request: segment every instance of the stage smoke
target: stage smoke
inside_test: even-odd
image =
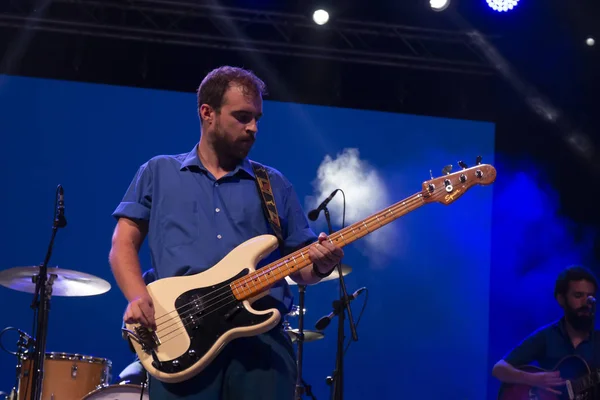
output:
[[[358,149],[345,149],[334,159],[327,154],[318,169],[316,179],[313,183],[314,195],[306,198],[306,209],[310,210],[315,208],[336,189],[342,189],[346,197],[346,214],[345,227],[383,209],[391,204],[389,192],[378,171],[365,160],[361,160]],[[354,243],[369,258],[373,265],[382,265],[393,253],[397,235],[393,225],[396,221],[374,232]],[[340,230],[342,224],[343,210],[343,195],[339,191],[328,206],[334,231]],[[327,232],[325,216],[321,213],[319,219],[314,223],[317,230]]]
[[[538,166],[523,162],[519,169],[512,170],[498,161],[497,166],[505,178],[495,187],[494,204],[494,223],[492,236],[497,238],[492,246],[493,297],[501,300],[502,311],[507,313],[507,319],[517,311],[528,324],[528,330],[545,323],[556,316],[558,309],[553,293],[556,278],[561,271],[568,266],[577,264],[593,267],[587,263],[593,261],[593,248],[597,233],[593,228],[569,219],[563,212],[558,191]],[[529,305],[523,309],[524,304]]]

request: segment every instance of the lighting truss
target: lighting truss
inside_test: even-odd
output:
[[[463,32],[437,30],[389,24],[333,19],[327,25],[317,26],[307,15],[218,6],[215,2],[207,3],[167,0],[45,0],[45,5],[36,4],[30,0],[11,0],[0,7],[0,26],[40,31],[186,46],[191,46],[234,51],[248,51],[287,56],[306,57],[344,62],[484,75],[494,74],[493,68],[472,45],[467,34]]]

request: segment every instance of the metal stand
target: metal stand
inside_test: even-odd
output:
[[[592,320],[590,330],[590,339],[592,350],[591,362],[591,366],[592,370],[596,370],[599,367],[597,363],[598,357],[597,359],[596,350],[597,350],[595,341],[596,337],[595,327],[596,325],[596,299],[593,297],[588,297],[588,302],[590,306],[590,312]],[[597,400],[600,399],[600,391],[597,385],[593,385],[591,395],[593,400]]]
[[[3,332],[7,330],[14,330],[18,331],[19,335],[19,339],[17,343],[17,348],[16,352],[10,354],[16,355],[17,360],[17,364],[15,370],[15,384],[10,393],[11,394],[1,393],[5,395],[5,400],[18,400],[18,393],[20,386],[21,377],[23,362],[27,357],[29,353],[29,349],[33,344],[33,339],[29,335],[22,331],[16,328],[8,327]]]
[[[343,373],[344,343],[345,338],[344,334],[345,318],[344,307],[348,313],[348,316],[351,334],[354,341],[358,341],[358,336],[353,318],[342,269],[341,263],[337,264],[341,293],[341,299],[334,301],[333,306],[335,315],[337,315],[338,319],[337,349],[336,354],[336,366],[331,378],[328,377],[327,382],[329,384],[333,383],[333,387],[332,400],[343,400]],[[333,232],[329,212],[326,206],[324,210],[330,236]]]
[[[55,239],[58,228],[62,228],[66,226],[67,222],[64,216],[63,188],[59,184],[57,189],[58,201],[58,208],[55,208],[55,215],[53,224],[51,237],[44,262],[40,266],[38,275],[33,278],[36,285],[33,301],[31,307],[37,314],[37,322],[34,355],[33,370],[31,382],[32,394],[30,399],[35,400],[40,400],[42,396],[42,385],[44,374],[44,366],[48,318],[50,307],[50,300],[52,293],[52,285],[57,276],[52,274],[48,277],[48,264],[50,260]]]
[[[306,285],[298,285],[299,295],[298,329],[297,342],[297,375],[295,393],[295,400],[301,400],[303,395],[305,394],[315,400],[316,399],[311,390],[311,386],[306,383],[302,378],[304,333],[304,321],[305,295]]]

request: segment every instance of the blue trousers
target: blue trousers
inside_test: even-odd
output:
[[[171,384],[160,382],[151,376],[149,382],[149,392],[150,400],[265,400],[294,400],[294,394],[297,368],[294,348],[290,339],[280,326],[264,334],[247,338],[238,338],[228,344],[206,369],[196,376],[184,382]]]

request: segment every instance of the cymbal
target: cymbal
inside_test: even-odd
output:
[[[337,267],[336,267],[334,271],[327,277],[320,280],[319,283],[321,283],[327,281],[334,280],[339,278],[339,275]],[[343,276],[345,276],[351,273],[353,268],[348,265],[344,264],[341,265],[342,269]],[[294,281],[289,277],[289,276],[285,278],[289,285],[296,285],[298,284]]]
[[[107,281],[89,274],[77,271],[53,267],[47,267],[48,274],[56,275],[52,285],[52,296],[74,297],[98,295],[106,292],[110,290],[111,286]],[[0,271],[0,285],[15,290],[28,293],[34,293],[36,286],[32,278],[39,273],[40,266],[26,266],[24,267],[16,267]]]
[[[324,333],[318,331],[310,330],[306,330],[305,328],[304,333],[304,342],[310,342],[322,339],[324,338]],[[292,342],[296,342],[298,338],[299,333],[299,329],[288,329],[284,330],[286,331],[292,340]]]

